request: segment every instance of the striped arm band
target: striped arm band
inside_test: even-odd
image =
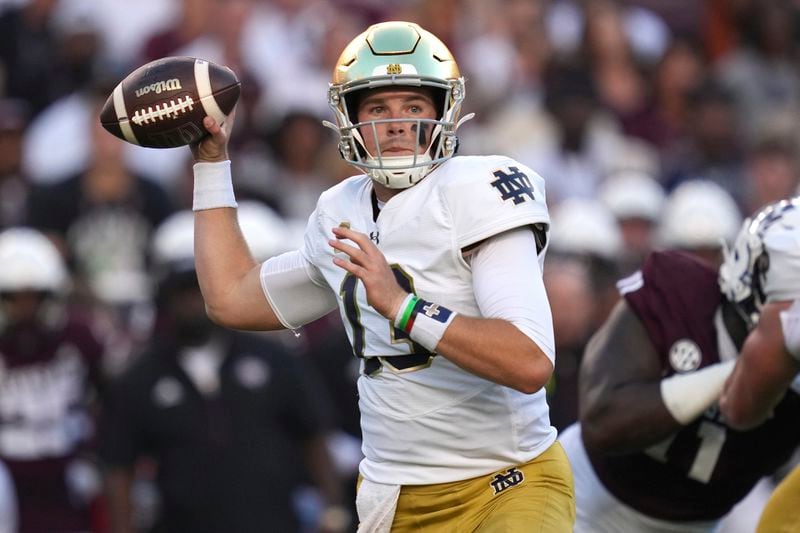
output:
[[[434,351],[444,334],[446,329],[452,322],[457,314],[449,309],[440,305],[426,301],[413,294],[409,294],[401,305],[395,320],[395,326],[408,334],[411,339],[430,351]]]

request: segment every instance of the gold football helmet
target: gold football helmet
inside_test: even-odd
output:
[[[437,37],[412,22],[391,21],[373,25],[350,42],[341,55],[334,70],[329,90],[329,104],[335,113],[337,125],[326,123],[340,134],[339,148],[344,159],[365,172],[373,179],[390,188],[407,188],[420,180],[436,166],[452,156],[457,148],[456,130],[462,121],[458,121],[464,94],[464,80],[450,51]],[[358,123],[356,116],[356,94],[360,91],[389,86],[428,87],[433,90],[435,103],[440,113],[437,119],[415,119],[418,139],[416,152],[412,155],[392,157],[382,155],[379,142],[375,154],[370,154],[364,143],[363,135],[371,133],[377,139],[376,124],[391,122],[409,122],[409,119],[387,119]],[[432,132],[426,146],[421,146],[426,125]]]

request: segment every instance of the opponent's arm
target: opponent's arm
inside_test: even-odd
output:
[[[408,307],[409,317],[415,316],[413,326],[407,329],[412,339],[429,349],[434,350],[466,370],[492,381],[526,393],[532,393],[541,389],[550,377],[553,369],[552,363],[540,346],[508,320],[496,318],[478,318],[452,313],[446,323],[439,323],[425,318],[422,311],[423,303],[419,303],[416,315],[412,314],[413,298],[398,285],[384,256],[366,235],[346,228],[333,228],[333,233],[337,238],[330,241],[331,246],[349,256],[349,260],[342,257],[334,257],[334,263],[361,279],[366,289],[368,303],[385,317],[396,324],[400,310]],[[535,241],[531,233],[529,241],[534,264],[525,268],[537,268]],[[356,246],[345,243],[341,239],[350,239]],[[537,303],[548,305],[546,299]],[[448,310],[442,310],[442,317]],[[537,302],[528,302],[535,306]]]
[[[770,416],[773,409],[783,397],[800,369],[800,362],[790,354],[781,322],[781,313],[787,313],[791,302],[770,302],[763,307],[758,324],[748,336],[743,346],[732,375],[727,381],[720,402],[721,412],[730,426],[742,430],[749,429],[758,425]]]
[[[643,326],[624,300],[618,303],[605,323],[589,342],[581,366],[579,380],[579,414],[584,442],[588,450],[602,454],[621,454],[639,451],[664,439],[681,427],[665,406],[661,396],[661,369],[658,355]]]
[[[195,260],[199,284],[205,300],[208,314],[214,322],[229,328],[259,330],[280,329],[284,327],[266,299],[260,283],[260,265],[253,259],[238,224],[229,171],[227,145],[229,132],[234,118],[232,113],[221,128],[211,117],[206,117],[204,124],[211,135],[192,148],[195,161]],[[227,184],[227,189],[216,184]],[[212,182],[217,186],[209,187]],[[220,207],[226,204],[231,207]]]

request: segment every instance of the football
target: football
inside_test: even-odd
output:
[[[115,88],[105,103],[100,114],[100,120],[103,127],[117,137],[130,143],[150,148],[171,148],[194,143],[208,134],[202,123],[205,116],[211,116],[221,125],[235,106],[240,94],[240,82],[232,69],[204,60],[191,57],[166,57],[143,65],[125,77]]]

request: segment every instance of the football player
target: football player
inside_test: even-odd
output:
[[[0,233],[0,461],[5,464],[12,479],[18,502],[18,527],[20,531],[87,531],[93,529],[94,510],[100,490],[99,474],[94,464],[93,442],[95,423],[94,413],[102,404],[105,379],[103,368],[104,346],[92,321],[85,312],[67,303],[71,280],[65,263],[57,247],[40,232],[31,228],[13,227]],[[6,521],[4,497],[9,491],[0,489],[0,522]],[[0,468],[0,488],[5,488],[4,477]]]
[[[580,376],[580,422],[561,436],[575,472],[577,507],[576,531],[699,532],[713,531],[734,505],[745,497],[762,476],[769,475],[788,460],[800,440],[800,427],[797,423],[800,397],[793,391],[775,400],[771,419],[760,419],[742,432],[719,413],[718,400],[739,352],[767,334],[773,339],[762,347],[773,351],[778,348],[775,321],[782,302],[797,298],[800,287],[795,274],[800,271],[800,197],[771,204],[743,224],[733,247],[726,250],[719,272],[681,252],[653,252],[640,270],[617,285],[624,298],[588,345]]]
[[[230,120],[222,128],[207,117],[205,125],[212,136],[193,149],[196,162],[194,199],[197,270],[209,313],[218,323],[235,328],[261,329],[296,328],[338,308],[363,372],[358,383],[365,457],[360,466],[361,481],[356,499],[362,531],[525,531],[535,527],[548,532],[571,531],[574,509],[571,470],[549,419],[544,386],[554,369],[552,318],[541,275],[549,228],[543,178],[520,163],[504,156],[456,157],[456,129],[467,117],[459,119],[465,85],[453,56],[440,40],[414,23],[388,21],[370,27],[345,48],[334,70],[328,98],[336,118],[342,156],[361,172],[324,192],[308,222],[303,248],[257,264],[251,257],[238,228],[226,146]]]
[[[735,297],[738,301],[749,302],[761,309],[757,325],[745,342],[732,374],[726,382],[720,401],[720,410],[730,426],[744,431],[758,426],[770,417],[790,387],[795,390],[800,369],[800,283],[795,277],[800,271],[800,198],[795,198],[785,206],[783,210],[791,210],[791,216],[777,211],[763,211],[763,220],[756,219],[749,228],[730,261],[740,276],[751,275],[751,263],[784,261],[786,256],[793,258],[790,270],[786,270],[779,293],[770,298],[761,287],[764,280],[760,270],[755,273],[755,289],[748,283],[737,284]],[[763,533],[782,531],[800,531],[800,468],[795,468],[774,492],[762,514],[757,531]],[[781,224],[784,231],[764,232],[765,225]],[[775,259],[769,250],[779,248],[781,252]]]

